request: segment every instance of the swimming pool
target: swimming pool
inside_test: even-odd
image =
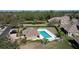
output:
[[[49,41],[55,40],[56,36],[48,30],[44,28],[40,28],[36,31],[38,31],[40,38],[40,39],[44,39],[44,38],[48,40]]]
[[[44,36],[45,39],[48,38],[52,37],[47,33],[44,31],[40,31],[39,33],[43,36]]]

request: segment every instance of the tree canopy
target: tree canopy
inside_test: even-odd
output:
[[[19,48],[19,44],[18,46],[17,42],[11,43],[13,42],[11,42],[6,38],[0,37],[0,49],[14,49]]]

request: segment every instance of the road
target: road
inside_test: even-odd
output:
[[[5,37],[9,32],[11,28],[9,25],[0,36],[1,37]]]

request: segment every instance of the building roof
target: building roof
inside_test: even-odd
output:
[[[54,17],[48,20],[50,22],[57,21],[55,22],[60,22],[61,26],[63,26],[70,23],[70,17],[68,16],[64,16],[60,17]]]
[[[59,22],[59,20],[62,18],[60,17],[54,17],[48,20],[50,22],[56,21]]]
[[[37,29],[33,28],[28,28],[24,30],[23,33],[25,35],[28,37],[35,37],[39,36],[38,31],[37,33]]]
[[[79,30],[77,28],[77,24],[79,27],[79,21],[78,20],[74,18],[73,20],[72,18],[72,22],[66,25],[62,26],[67,32],[74,33],[79,33]]]
[[[72,20],[73,23],[78,23],[79,21],[78,19],[74,18]]]
[[[78,24],[74,23],[72,24],[66,25],[63,27],[67,32],[74,33],[79,33],[79,30],[78,30],[76,25]]]
[[[68,16],[62,16],[61,19],[61,25],[63,26],[67,24],[70,24],[70,17]]]

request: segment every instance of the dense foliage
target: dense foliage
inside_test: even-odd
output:
[[[11,42],[6,38],[1,38],[0,36],[0,49],[14,49],[19,48],[19,44],[18,46],[17,42],[11,43],[13,42]]]
[[[71,16],[71,19],[73,17],[77,17],[78,19],[78,14],[79,12],[77,11],[55,11],[49,10],[51,11],[19,11],[11,12],[13,11],[6,12],[8,11],[4,12],[0,12],[0,23],[3,24],[10,24],[15,25],[19,23],[22,23],[26,21],[34,21],[39,20],[43,21],[46,20],[46,21],[51,18],[57,16],[62,16],[66,14],[69,14],[67,15]],[[76,16],[74,15],[77,14]]]
[[[31,19],[31,21],[38,20],[46,20],[52,17],[57,16],[61,16],[65,13],[61,12],[58,12],[50,11],[23,11],[19,12],[0,12],[0,23],[5,24],[13,24],[26,21],[30,21]]]

